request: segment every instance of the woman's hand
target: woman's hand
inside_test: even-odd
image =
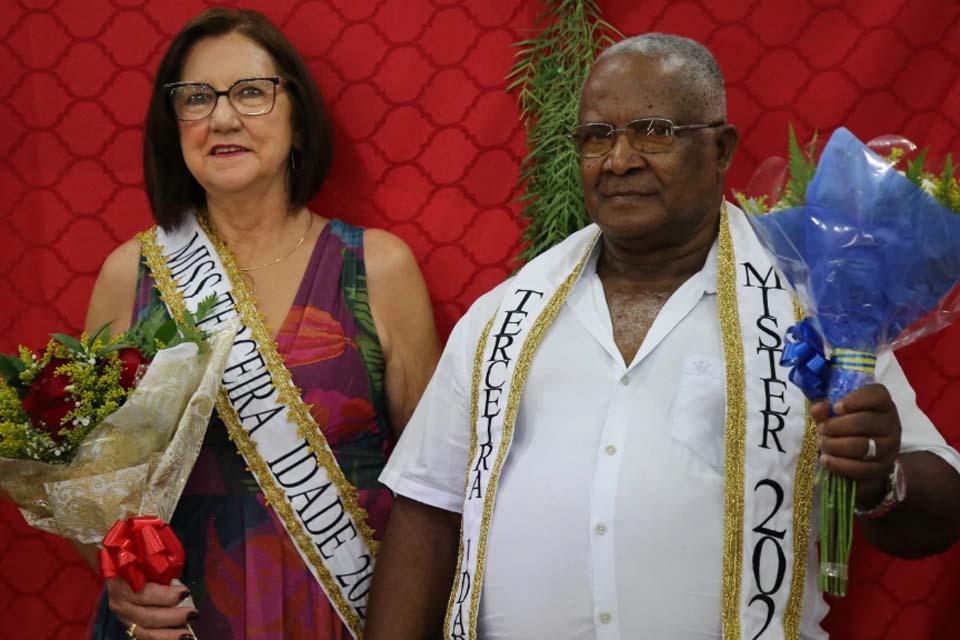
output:
[[[135,624],[133,636],[139,640],[192,640],[194,636],[185,628],[186,623],[198,616],[195,608],[187,606],[178,606],[189,597],[190,593],[183,585],[174,585],[166,586],[148,581],[140,592],[135,592],[122,578],[111,578],[106,581],[109,604],[110,609],[128,630]]]

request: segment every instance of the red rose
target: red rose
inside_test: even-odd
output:
[[[75,403],[65,389],[71,382],[70,378],[65,375],[55,373],[56,369],[69,361],[59,358],[54,358],[43,368],[30,386],[27,394],[22,401],[23,408],[30,418],[34,427],[49,434],[53,440],[59,441],[63,438],[60,434],[61,423],[65,415],[75,407]]]
[[[136,386],[142,374],[140,371],[141,366],[146,364],[146,358],[136,348],[130,347],[118,350],[118,356],[123,366],[120,377],[119,384],[125,389],[129,390]]]

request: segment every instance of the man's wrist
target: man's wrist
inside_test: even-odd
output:
[[[873,480],[868,482],[860,481],[857,482],[857,494],[855,503],[855,507],[861,511],[867,511],[879,505],[889,491],[889,473],[879,480]]]
[[[906,479],[899,458],[896,459],[888,477],[882,486],[886,489],[879,501],[874,503],[874,506],[865,509],[855,506],[854,513],[857,517],[870,519],[881,517],[904,501],[906,493]]]

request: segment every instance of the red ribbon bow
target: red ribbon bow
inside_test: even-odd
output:
[[[121,576],[138,593],[147,581],[168,585],[174,579],[180,576],[184,566],[185,554],[181,543],[166,522],[154,516],[137,516],[117,521],[103,539],[103,547],[99,552],[101,572],[105,579]]]

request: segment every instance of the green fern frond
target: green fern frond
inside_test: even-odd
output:
[[[816,171],[816,164],[814,159],[817,137],[815,133],[810,143],[808,150],[804,151],[799,144],[793,126],[788,124],[788,167],[790,177],[778,206],[789,207],[798,206],[804,203],[807,188]]]
[[[517,42],[516,62],[508,77],[508,91],[516,91],[521,114],[526,124],[528,154],[522,163],[519,180],[524,186],[522,217],[528,222],[523,235],[527,246],[518,259],[524,263],[553,246],[590,222],[583,206],[578,157],[567,135],[576,125],[581,87],[597,54],[622,34],[602,19],[600,9],[594,0],[545,0],[546,9],[536,23],[542,29],[538,37]]]

